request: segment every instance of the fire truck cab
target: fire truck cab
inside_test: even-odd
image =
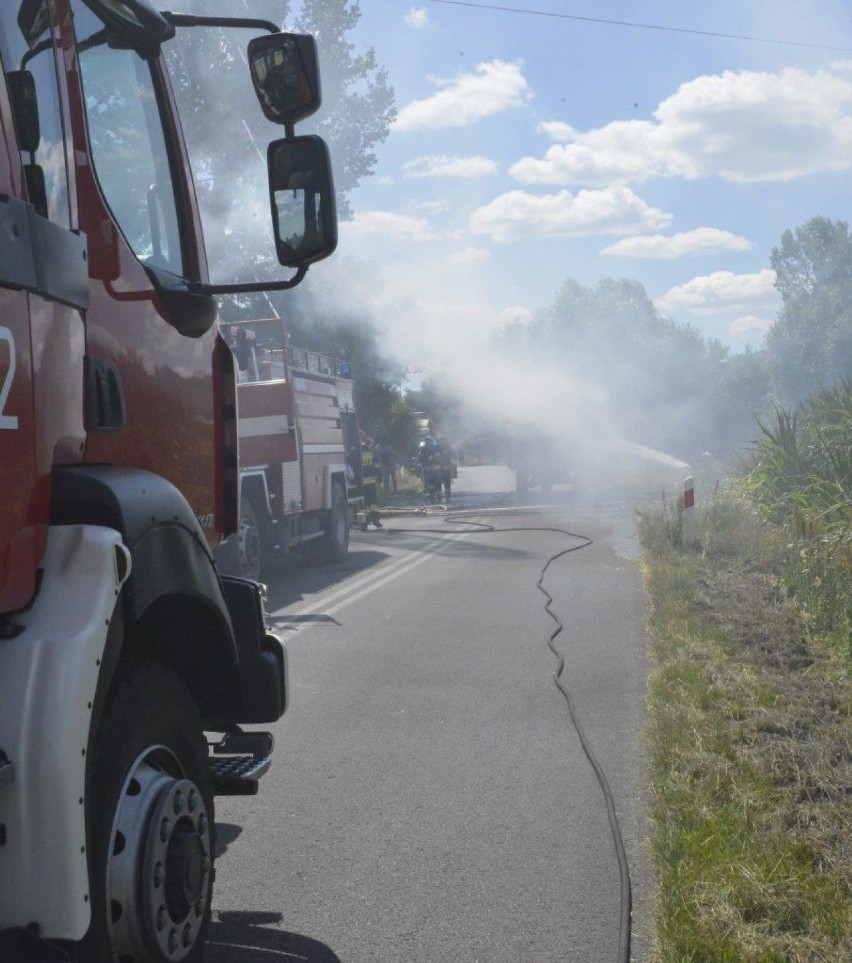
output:
[[[0,423],[0,953],[0,960],[59,958],[66,949],[84,963],[157,962],[201,959],[209,917],[215,847],[214,795],[255,792],[270,762],[272,737],[239,727],[280,719],[288,700],[286,652],[266,627],[260,587],[249,580],[219,577],[211,550],[238,525],[237,388],[232,353],[216,330],[217,293],[291,287],[336,244],[334,201],[327,150],[319,138],[296,137],[292,125],[320,104],[313,38],[279,33],[275,24],[241,19],[231,23],[264,34],[249,43],[247,59],[263,113],[285,126],[285,136],[268,147],[270,206],[279,261],[297,274],[266,285],[211,284],[192,174],[162,50],[178,29],[220,26],[226,21],[158,13],[146,0],[5,0],[0,6]]]

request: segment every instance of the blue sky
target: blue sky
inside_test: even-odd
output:
[[[355,36],[358,47],[373,46],[396,91],[399,119],[379,153],[377,171],[352,196],[355,217],[341,226],[340,265],[317,265],[315,282],[340,272],[347,255],[375,264],[378,280],[370,295],[398,354],[427,357],[449,343],[472,347],[490,329],[544,307],[568,276],[587,284],[607,275],[640,279],[664,313],[738,349],[760,343],[778,308],[768,258],[782,231],[818,214],[849,221],[852,154],[852,8],[842,3],[736,2],[690,5],[667,0],[517,1],[515,7],[830,45],[843,50],[823,50],[597,24],[444,4],[361,0],[362,19]]]

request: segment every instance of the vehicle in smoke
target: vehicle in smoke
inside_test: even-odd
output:
[[[363,509],[362,470],[351,366],[327,355],[290,346],[285,322],[278,318],[222,324],[222,330],[237,359],[238,375],[237,395],[240,479],[240,521],[238,531],[219,548],[216,559],[223,571],[258,579],[268,562],[293,549],[318,560],[338,561],[348,552],[350,527]]]
[[[570,480],[566,457],[559,447],[555,438],[531,424],[512,424],[507,427],[504,443],[503,459],[516,473],[516,490],[519,495],[524,495],[534,488],[538,488],[543,492],[550,492],[555,484],[568,484]]]

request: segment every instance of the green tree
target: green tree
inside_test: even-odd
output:
[[[260,279],[283,276],[273,250],[265,165],[266,144],[285,135],[283,129],[266,121],[257,102],[245,57],[247,41],[259,32],[187,27],[165,49],[194,171],[212,274],[215,281]],[[247,17],[271,21],[286,30],[312,33],[317,41],[322,83],[322,105],[316,114],[297,125],[297,134],[320,133],[331,149],[339,217],[350,217],[349,195],[376,167],[375,147],[386,138],[395,115],[394,94],[372,48],[360,49],[351,38],[361,16],[357,0],[305,0],[298,4],[282,0],[185,0],[180,10],[198,15]],[[399,416],[403,371],[380,352],[377,331],[360,307],[367,269],[353,264],[346,297],[328,298],[329,276],[320,265],[295,291],[222,298],[220,320],[284,316],[294,344],[333,355],[352,363],[360,424],[369,434],[378,435]]]
[[[326,273],[309,274],[304,284],[282,296],[280,306],[294,345],[321,351],[352,363],[359,424],[370,435],[381,439],[386,435],[402,393],[405,369],[384,352],[380,333],[370,314],[370,293],[378,282],[370,265],[344,258],[337,260]]]
[[[706,341],[695,328],[672,321],[659,312],[639,281],[605,278],[588,288],[569,278],[551,303],[528,324],[515,324],[506,329],[498,340],[509,354],[552,366],[556,361],[568,379],[574,378],[578,385],[592,385],[604,395],[610,418],[627,439],[689,458],[707,450],[719,452],[751,440],[754,413],[762,409],[766,392],[756,355],[732,356],[719,341]]]
[[[779,316],[767,336],[767,349],[776,394],[783,403],[794,403],[820,388],[852,376],[852,242],[846,222],[814,217],[802,226],[784,232],[779,246],[773,249],[771,263],[776,273],[776,286],[784,301]]]
[[[392,403],[388,412],[379,437],[384,437],[384,441],[391,446],[399,458],[403,460],[415,451],[418,439],[416,422],[413,408],[407,396],[399,395]]]
[[[782,235],[780,246],[774,248],[771,257],[771,264],[776,273],[776,286],[785,305],[805,303],[819,293],[820,288],[848,284],[852,278],[852,240],[849,235],[848,226],[844,221],[833,221],[818,215],[793,231],[787,229]]]
[[[296,26],[299,31],[314,34],[320,51],[323,91],[323,105],[320,112],[305,123],[304,130],[318,133],[328,142],[333,160],[339,216],[345,220],[351,217],[349,195],[362,180],[374,172],[377,158],[373,148],[385,140],[396,114],[393,88],[389,84],[386,70],[377,64],[374,47],[359,53],[348,38],[361,18],[358,0],[303,0]]]
[[[284,135],[284,129],[265,120],[254,93],[245,56],[246,44],[257,31],[186,27],[164,48],[196,178],[196,186],[203,213],[205,237],[216,280],[264,278],[281,271],[273,251],[265,166],[266,144]],[[186,0],[181,11],[198,15],[243,16],[266,20],[292,30],[310,32],[317,37],[324,101],[318,113],[298,125],[298,133],[319,132],[328,142],[331,150],[339,216],[350,217],[349,194],[376,169],[375,147],[386,138],[395,115],[394,93],[372,47],[360,51],[349,37],[361,17],[357,0],[327,0],[302,2],[297,20],[287,23],[291,13],[289,0],[252,0],[241,4],[222,0]],[[258,299],[244,297],[236,302],[242,316],[257,316]]]

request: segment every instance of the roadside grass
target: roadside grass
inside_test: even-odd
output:
[[[419,499],[425,502],[422,480],[414,473],[408,470],[399,470],[396,490],[387,491],[380,485],[378,492],[378,509],[410,506]]]
[[[699,550],[679,548],[679,510],[670,506],[642,515],[640,526],[649,596],[649,636],[654,666],[650,682],[648,735],[652,786],[652,848],[657,880],[654,963],[837,963],[852,959],[852,684],[847,649],[813,630],[787,585],[788,537],[734,492],[716,492],[698,521]]]

